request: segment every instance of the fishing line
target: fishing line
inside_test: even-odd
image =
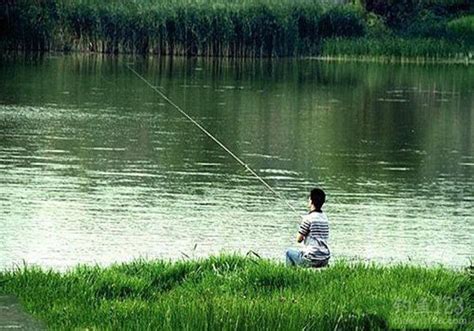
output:
[[[228,148],[219,140],[215,137],[207,130],[200,124],[189,115],[180,107],[176,104],[168,97],[155,86],[153,85],[135,70],[127,64],[125,66],[157,93],[180,113],[192,123],[196,126],[211,139],[221,147],[225,151],[230,155],[240,164],[256,178],[270,191],[277,197],[281,200],[296,214],[301,217],[300,213],[287,201],[283,195],[276,191],[262,178],[247,164],[244,162]]]

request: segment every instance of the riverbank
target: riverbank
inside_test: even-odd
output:
[[[289,330],[314,329],[322,330],[335,329],[436,328],[453,328],[468,329],[472,324],[473,309],[472,305],[473,285],[472,273],[436,267],[430,268],[406,265],[385,266],[370,264],[338,262],[321,271],[294,269],[266,260],[248,257],[223,256],[194,261],[182,261],[171,263],[159,261],[137,261],[105,268],[80,266],[65,273],[31,267],[22,267],[14,271],[0,273],[0,293],[17,295],[28,311],[51,328],[66,329],[82,328],[95,329],[159,329],[163,330],[202,329],[242,330],[247,329]]]
[[[109,53],[116,54],[141,54],[234,57],[355,56],[440,59],[471,60],[474,52],[472,36],[474,17],[471,13],[469,2],[463,0],[447,1],[420,1],[417,7],[389,6],[389,10],[373,1],[368,1],[354,5],[334,5],[329,2],[309,0],[293,1],[288,0],[280,1],[263,0],[245,1],[201,0],[196,1],[178,0],[172,2],[159,0],[125,1],[72,1],[50,0],[40,1],[23,0],[4,5],[0,10],[0,25],[2,32],[0,47],[5,50],[44,52],[48,51]]]

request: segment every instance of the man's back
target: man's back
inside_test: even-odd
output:
[[[328,244],[329,234],[329,225],[327,216],[322,212],[313,211],[309,214],[303,217],[303,221],[300,226],[299,233],[305,237],[305,243],[304,256],[311,261],[320,261],[330,259],[330,252]]]
[[[329,232],[329,226],[327,217],[322,211],[322,207],[325,202],[326,196],[324,191],[319,188],[313,188],[308,197],[308,204],[309,214],[303,217],[303,220],[299,228],[299,232],[296,237],[296,241],[300,243],[304,241],[305,245],[304,249],[297,249],[289,248],[286,252],[286,264],[292,266],[307,266],[319,268],[327,266],[330,256],[330,251],[328,246]]]

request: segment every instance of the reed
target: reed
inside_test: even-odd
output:
[[[87,51],[116,54],[121,53],[229,57],[270,57],[315,56],[339,53],[339,55],[356,54],[392,56],[421,56],[430,58],[451,57],[472,52],[472,40],[463,37],[470,20],[464,18],[449,24],[453,33],[444,35],[449,15],[442,19],[426,10],[422,16],[416,18],[410,13],[410,22],[403,21],[406,17],[402,15],[398,20],[401,25],[409,27],[401,31],[391,29],[384,15],[392,14],[391,9],[381,16],[365,10],[375,10],[380,2],[374,4],[334,6],[330,1],[313,0],[110,0],[18,0],[6,2],[0,9],[0,48],[17,51]],[[450,4],[448,0],[426,1],[425,6],[442,3]],[[372,22],[378,22],[378,32],[374,33],[374,25],[368,26]],[[455,0],[455,6],[464,5],[465,1]]]
[[[8,36],[8,46],[14,49],[29,50],[47,50],[56,49],[97,51],[107,53],[148,53],[178,55],[229,56],[290,56],[305,53],[313,53],[318,50],[319,42],[317,24],[324,7],[317,1],[307,0],[291,1],[287,0],[279,1],[263,0],[245,1],[204,0],[110,1],[71,1],[49,0],[38,1],[21,0],[7,8]]]
[[[22,267],[15,270],[0,273],[0,292],[17,295],[27,309],[52,329],[148,329],[173,330],[300,330],[304,329],[325,330],[408,328],[452,328],[467,329],[472,326],[473,308],[472,302],[473,288],[472,273],[441,268],[402,265],[382,266],[373,264],[337,262],[322,272],[289,268],[281,264],[262,259],[236,256],[219,256],[201,260],[178,261],[173,263],[160,261],[139,261],[102,268],[97,266],[80,266],[63,273],[31,267]]]

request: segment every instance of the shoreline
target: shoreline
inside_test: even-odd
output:
[[[119,0],[110,4],[94,0],[89,2],[65,2],[53,0],[38,5],[30,0],[19,3],[8,4],[0,15],[0,23],[5,29],[0,45],[0,49],[18,51],[89,51],[112,54],[150,54],[174,56],[211,56],[240,58],[330,56],[396,57],[403,58],[446,59],[468,58],[472,62],[474,42],[471,35],[474,18],[467,4],[456,6],[441,3],[433,4],[426,2],[418,8],[388,6],[389,10],[382,8],[372,8],[361,3],[339,5],[328,2],[310,1],[278,1],[264,0],[228,2],[221,0],[190,2],[182,0],[170,3],[162,0],[137,2]]]
[[[140,54],[128,53],[123,53],[115,54],[85,51],[50,51],[44,52],[18,51],[6,50],[0,56],[0,60],[22,57],[33,58],[70,56],[88,56],[110,58],[128,58],[151,59],[167,58],[168,59],[187,59],[192,60],[194,59],[214,61],[231,61],[235,62],[244,61],[254,61],[303,60],[309,60],[325,62],[352,63],[400,64],[433,65],[460,65],[469,66],[474,65],[474,58],[442,58],[436,59],[432,58],[416,57],[381,56],[359,55],[329,55],[307,56],[279,57],[234,57],[208,56],[200,55],[191,57],[183,55]]]
[[[57,272],[63,274],[71,272],[80,267],[106,269],[120,265],[124,265],[137,262],[144,263],[153,263],[157,262],[170,264],[181,263],[198,263],[208,259],[218,258],[222,256],[227,257],[248,257],[266,261],[276,265],[285,265],[285,258],[283,255],[279,258],[269,257],[263,257],[251,250],[244,255],[241,251],[223,251],[217,254],[193,256],[192,253],[184,254],[179,258],[154,258],[146,256],[135,256],[128,260],[118,261],[99,262],[95,261],[81,262],[65,265],[43,265],[39,263],[30,263],[24,260],[21,263],[17,262],[13,262],[9,265],[0,266],[0,274],[15,272],[24,269],[35,269],[47,272]],[[465,264],[447,264],[440,262],[428,262],[415,259],[408,257],[403,260],[396,260],[395,258],[377,259],[373,259],[356,256],[332,256],[330,260],[330,265],[339,264],[344,264],[350,266],[373,266],[379,268],[411,267],[425,269],[433,269],[440,268],[454,272],[465,272],[463,271],[474,269],[474,260],[468,259]]]
[[[417,64],[422,65],[427,64],[432,65],[443,64],[441,65],[449,64],[453,64],[469,66],[474,64],[474,58],[470,60],[467,56],[465,59],[452,59],[448,58],[442,59],[434,59],[415,57],[401,57],[381,56],[371,57],[373,56],[363,55],[358,56],[356,55],[341,55],[337,56],[323,56],[307,57],[307,59],[317,60],[321,61],[330,62],[356,62],[369,63],[392,64]]]

